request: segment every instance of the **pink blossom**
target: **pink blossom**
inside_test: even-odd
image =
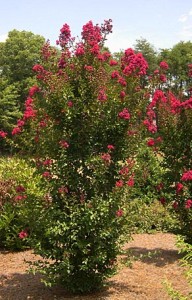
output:
[[[101,28],[97,25],[94,26],[92,22],[93,21],[89,21],[88,23],[83,26],[82,37],[90,46],[97,45],[102,39],[101,32]]]
[[[131,177],[130,178],[126,183],[129,187],[133,187],[134,185],[134,179],[135,178]]]
[[[192,200],[191,199],[187,199],[189,200],[186,200],[185,204],[185,208],[188,209],[192,208]]]
[[[156,138],[155,143],[161,143],[163,141],[162,137],[158,136],[160,137]]]
[[[16,192],[20,193],[25,192],[25,188],[21,185],[18,185],[16,188]]]
[[[118,187],[123,187],[124,183],[123,180],[120,180],[116,181],[116,182],[115,186]]]
[[[154,76],[155,75],[159,74],[159,70],[157,68],[154,72]]]
[[[19,119],[17,122],[17,126],[19,127],[23,127],[25,123],[24,121]]]
[[[105,61],[105,56],[104,58],[103,54],[99,53],[98,54],[97,56],[98,60],[103,61]]]
[[[184,187],[182,183],[181,184],[180,182],[176,184],[176,193],[178,194],[182,192]]]
[[[57,41],[57,44],[60,44],[61,47],[65,47],[67,44],[69,42],[73,40],[71,37],[71,33],[70,28],[68,24],[64,24],[62,28],[61,27],[60,31],[59,41]]]
[[[0,130],[0,136],[1,138],[5,138],[7,135],[7,133],[2,130]]]
[[[123,111],[122,111],[117,115],[122,119],[129,120],[130,118],[130,113],[129,113],[127,108],[124,108]]]
[[[39,92],[39,87],[35,85],[33,86],[29,89],[29,96],[32,97],[35,93]]]
[[[127,85],[126,81],[123,77],[119,77],[118,82],[120,85],[125,86]]]
[[[25,107],[31,107],[31,106],[33,102],[33,98],[29,97],[28,96],[25,102]]]
[[[162,182],[160,183],[156,186],[157,191],[161,191],[163,189],[163,185],[164,186]]]
[[[122,217],[124,213],[122,209],[120,209],[116,211],[116,216],[118,217]]]
[[[110,144],[106,146],[108,147],[107,148],[110,150],[114,150],[116,148],[112,145]]]
[[[12,131],[12,135],[16,135],[20,133],[21,133],[21,128],[19,127],[14,127]]]
[[[92,48],[91,47],[90,52],[96,55],[98,55],[100,50],[100,48],[98,44],[94,44]]]
[[[84,46],[81,44],[79,44],[75,52],[76,57],[77,56],[80,56],[85,54]]]
[[[168,62],[163,61],[161,62],[160,63],[160,68],[164,70],[167,70],[169,67],[167,63]]]
[[[111,155],[108,153],[103,153],[101,156],[101,157],[104,161],[109,162],[111,161]]]
[[[36,111],[34,110],[33,109],[31,106],[27,106],[25,111],[23,115],[23,119],[26,120],[32,118],[34,118],[36,115]]]
[[[62,146],[60,147],[67,149],[69,146],[68,142],[64,140],[62,140],[58,143]]]
[[[118,63],[117,61],[112,59],[112,61],[111,59],[109,63],[111,67],[112,66],[119,64]]]
[[[43,165],[46,166],[48,166],[52,164],[54,162],[50,159],[47,159],[43,161]]]
[[[33,66],[32,70],[38,73],[45,71],[44,70],[43,66],[39,65],[41,64],[37,64]]]
[[[89,72],[93,72],[94,69],[93,66],[87,65],[85,65],[84,68],[86,70]]]
[[[72,101],[68,101],[67,104],[68,107],[73,107],[73,102]]]
[[[107,61],[111,56],[112,55],[108,52],[106,51],[102,53],[103,57],[104,57],[104,61]]]
[[[155,144],[155,140],[152,138],[151,138],[147,141],[147,145],[150,147],[154,146]]]
[[[161,74],[159,78],[161,80],[159,81],[166,82],[167,80],[166,75],[162,74]]]
[[[24,239],[24,238],[28,237],[28,233],[27,230],[22,230],[18,235],[20,239]]]
[[[123,99],[124,99],[126,95],[125,91],[121,91],[120,94],[120,98]]]
[[[124,166],[119,172],[120,175],[127,175],[129,172],[129,168],[126,166]]]
[[[179,204],[176,200],[173,204],[173,208],[176,210],[178,208]]]
[[[166,201],[167,200],[163,197],[158,200],[162,203],[161,204],[165,205]]]
[[[147,62],[144,58],[142,54],[143,53],[135,53],[132,48],[127,48],[129,49],[125,50],[124,55],[121,60],[122,67],[123,73],[126,75],[124,76],[128,76],[132,74],[139,76],[141,75],[145,75],[148,67],[148,63]]]
[[[192,179],[192,170],[190,170],[184,173],[183,174],[181,178],[182,181],[191,181]]]
[[[21,201],[27,198],[27,196],[25,195],[16,195],[14,199],[16,202]]]
[[[107,100],[107,96],[104,90],[100,90],[98,96],[98,100],[102,101],[106,101]]]
[[[44,171],[42,175],[43,177],[48,179],[52,177],[51,173],[49,171],[45,171],[45,173]]]
[[[60,194],[67,193],[69,192],[67,187],[65,186],[60,186],[62,187],[58,188],[58,191]]]
[[[120,76],[118,71],[116,70],[111,73],[111,77],[112,79],[117,78],[121,77]]]
[[[46,120],[42,120],[39,122],[39,126],[42,128],[47,126]]]

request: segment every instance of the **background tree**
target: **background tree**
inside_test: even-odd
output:
[[[188,67],[190,63],[191,65],[192,59],[192,44],[190,41],[186,42],[181,41],[174,46],[170,49],[162,49],[159,55],[159,61],[166,60],[169,66],[169,67],[167,75],[168,81],[167,80],[168,88],[170,89],[177,95],[181,97],[190,96],[190,90],[189,92],[191,82],[191,78],[188,75]]]
[[[22,108],[28,89],[35,80],[34,74],[32,70],[33,65],[40,61],[40,50],[45,42],[45,40],[43,36],[33,34],[32,32],[24,31],[19,31],[15,29],[10,31],[7,39],[4,43],[0,43],[0,68],[1,72],[0,74],[1,78],[7,82],[7,85],[4,85],[4,88],[14,84],[14,88],[17,92],[17,96],[15,99],[20,108]]]

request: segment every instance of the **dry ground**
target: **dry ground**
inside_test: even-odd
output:
[[[87,300],[164,300],[168,300],[172,299],[168,295],[162,282],[167,279],[175,288],[186,295],[191,291],[184,275],[184,270],[179,263],[179,255],[175,243],[175,235],[166,233],[157,233],[155,234],[135,234],[133,240],[125,245],[125,249],[130,250],[134,256],[140,258],[134,260],[131,267],[122,266],[117,274],[109,280],[109,287],[98,293],[87,296],[73,296],[68,294],[61,288],[47,288],[41,283],[40,276],[27,273],[27,266],[23,260],[34,260],[35,258],[31,251],[27,251],[15,253],[0,251],[0,299],[5,300],[24,300],[28,299],[41,300],[66,300],[70,299]],[[126,254],[124,257],[126,261]]]

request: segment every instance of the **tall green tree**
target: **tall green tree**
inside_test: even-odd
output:
[[[17,119],[21,116],[21,112],[19,111],[19,107],[17,103],[17,98],[18,100],[19,96],[17,89],[14,84],[7,84],[7,80],[4,79],[6,78],[0,77],[0,130],[2,130],[6,132],[10,132],[15,124]]]
[[[45,41],[44,36],[36,35],[31,32],[25,31],[19,31],[15,29],[9,32],[7,40],[3,43],[0,44],[0,68],[1,72],[0,76],[4,78],[8,85],[14,85],[15,88],[19,97],[17,97],[17,102],[22,109],[22,105],[27,94],[27,90],[35,80],[34,74],[32,70],[33,65],[38,63],[40,61],[41,49]]]
[[[181,97],[182,95],[188,97],[189,95],[189,90],[191,83],[191,78],[189,78],[188,73],[188,65],[192,63],[192,42],[188,41],[189,42],[185,42],[181,41],[174,46],[170,49],[162,49],[159,55],[159,61],[166,60],[169,66],[168,73],[167,72],[168,78],[168,86],[173,92]]]

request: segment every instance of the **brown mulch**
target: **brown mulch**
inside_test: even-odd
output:
[[[184,274],[184,269],[180,266],[179,261],[180,256],[175,245],[176,240],[174,234],[164,233],[158,233],[154,234],[137,234],[133,236],[133,240],[125,245],[125,250],[132,253],[135,259],[132,262],[132,267],[120,264],[119,272],[109,280],[109,286],[102,291],[91,295],[83,296],[73,296],[66,293],[63,289],[58,287],[50,288],[44,286],[39,275],[27,274],[27,266],[24,260],[35,260],[36,258],[32,251],[28,251],[13,253],[12,252],[0,251],[0,299],[5,300],[24,300],[28,299],[41,300],[66,300],[70,299],[87,300],[164,300],[170,300],[165,288],[163,281],[167,280],[172,284],[174,288],[186,295],[192,292]],[[122,258],[125,262],[127,258],[126,254]]]

